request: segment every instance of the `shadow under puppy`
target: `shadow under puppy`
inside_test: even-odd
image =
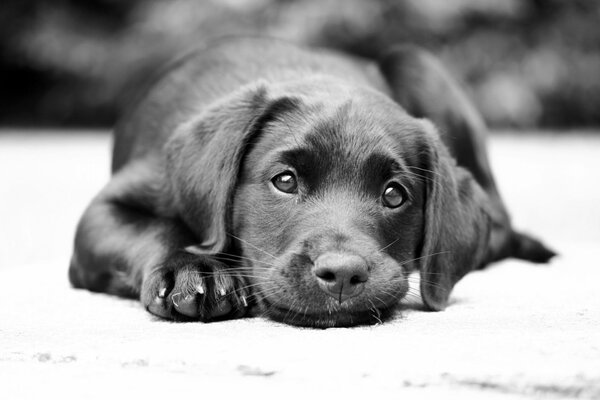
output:
[[[111,180],[86,210],[78,226],[69,276],[74,287],[139,298],[149,312],[167,319],[206,321],[244,316],[253,306],[268,316],[291,324],[324,327],[372,323],[385,318],[408,292],[408,273],[420,270],[420,293],[427,309],[443,310],[455,283],[470,271],[507,256],[545,263],[555,254],[534,239],[514,231],[493,179],[484,146],[485,125],[465,96],[433,57],[417,48],[398,47],[376,64],[332,52],[311,50],[269,39],[222,40],[178,61],[156,81],[116,127]]]

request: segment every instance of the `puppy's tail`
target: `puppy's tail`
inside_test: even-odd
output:
[[[513,231],[511,237],[509,247],[510,245],[510,252],[512,257],[525,260],[536,263],[548,263],[557,253],[547,247],[538,240],[528,235],[519,232]]]

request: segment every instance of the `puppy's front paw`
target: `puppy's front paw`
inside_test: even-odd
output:
[[[160,317],[175,320],[195,320],[208,321],[216,319],[235,318],[243,316],[247,309],[248,286],[243,278],[233,269],[211,257],[180,252],[171,257],[167,262],[156,268],[144,279],[141,294],[141,301],[149,312]]]

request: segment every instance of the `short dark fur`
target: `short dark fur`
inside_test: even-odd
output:
[[[74,287],[139,298],[148,311],[165,319],[206,321],[243,316],[253,307],[273,318],[293,324],[309,326],[343,326],[374,322],[386,317],[408,290],[408,274],[417,268],[421,272],[421,296],[427,309],[443,310],[455,283],[470,271],[509,256],[544,263],[554,255],[539,242],[513,230],[489,167],[484,141],[486,127],[470,103],[432,55],[413,47],[394,48],[377,65],[331,52],[310,50],[269,39],[241,39],[220,41],[175,63],[116,126],[112,179],[92,202],[79,222],[69,276]],[[406,188],[407,202],[398,208],[385,207],[380,197],[385,184],[391,179]],[[271,183],[273,176],[291,170],[298,176],[298,193],[279,193]]]

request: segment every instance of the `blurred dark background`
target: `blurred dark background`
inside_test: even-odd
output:
[[[392,44],[406,42],[419,44],[435,52],[462,81],[489,123],[496,128],[552,128],[600,126],[600,1],[589,0],[171,0],[2,0],[0,7],[0,124],[6,126],[111,126],[135,89],[151,72],[176,55],[212,37],[234,34],[265,34],[307,44],[341,49],[364,57],[375,58]]]

